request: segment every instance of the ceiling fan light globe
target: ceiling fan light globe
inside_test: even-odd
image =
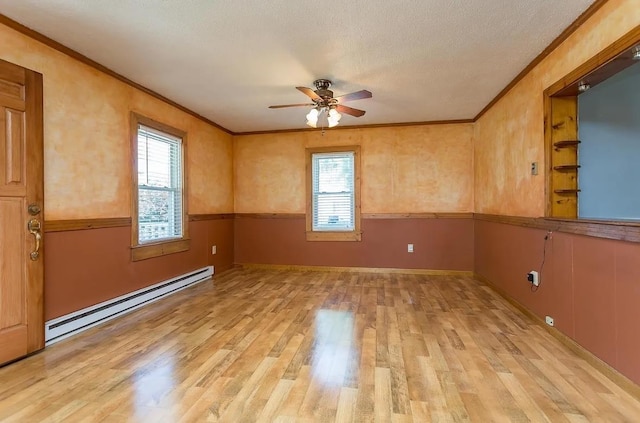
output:
[[[312,128],[316,128],[317,127],[318,117],[320,112],[317,107],[310,110],[310,111],[306,116],[307,121],[306,124]]]
[[[318,109],[314,108],[310,110],[310,111],[306,116],[307,120],[317,122],[318,117],[319,113]]]
[[[327,120],[328,120],[328,127],[331,128],[337,126],[339,122],[339,120],[333,117],[329,116]]]
[[[333,118],[336,122],[339,122],[342,116],[336,109],[331,109],[329,112],[329,118]]]

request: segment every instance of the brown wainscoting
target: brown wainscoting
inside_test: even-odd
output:
[[[474,219],[479,220],[545,230],[555,232],[561,232],[615,240],[640,243],[640,222],[635,222],[580,219],[567,219],[555,218],[507,216],[487,214],[481,214],[475,213]]]
[[[211,220],[228,219],[232,219],[236,216],[235,215],[234,213],[220,213],[216,214],[190,214],[189,217],[189,221],[204,221]]]
[[[45,221],[44,228],[45,232],[53,232],[70,231],[94,229],[105,228],[110,228],[131,226],[131,217],[117,217],[115,218],[103,218],[83,219],[61,220],[57,220]]]
[[[496,285],[489,279],[475,272],[474,277],[490,287],[514,307],[530,318],[537,324],[542,327],[550,334],[561,342],[577,355],[583,359],[624,390],[635,397],[640,399],[640,386],[586,349],[564,333],[557,329],[546,324],[545,320],[533,312],[525,306],[511,297],[507,292]]]
[[[557,329],[636,383],[640,384],[640,338],[637,331],[637,323],[640,319],[640,291],[637,284],[640,279],[640,244],[564,232],[554,232],[545,240],[548,230],[477,219],[474,223],[474,271],[488,279],[511,299],[523,305],[541,318],[552,316]],[[534,291],[525,277],[531,269],[540,272],[540,286]]]
[[[441,276],[473,276],[473,271],[447,270],[411,269],[385,268],[351,267],[312,266],[288,265],[264,264],[241,263],[237,266],[248,269],[273,270],[286,271],[333,272],[356,273],[396,274],[422,275]]]
[[[305,214],[239,214],[235,220],[235,262],[283,265],[376,268],[422,269],[468,271],[473,269],[473,220],[470,215],[466,218],[362,218],[362,240],[357,242],[340,242],[336,241],[310,242],[306,240]],[[414,243],[414,253],[407,253],[407,246]]]
[[[179,252],[136,262],[131,261],[130,225],[111,227],[81,227],[88,230],[60,230],[46,233],[44,238],[45,280],[45,316],[47,320],[108,300],[208,265],[213,265],[217,274],[232,267],[234,259],[234,219],[215,219],[203,221],[190,221],[190,247],[188,251]],[[210,250],[214,244],[217,248],[217,254],[213,255]]]

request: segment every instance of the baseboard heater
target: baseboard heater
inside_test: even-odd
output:
[[[134,310],[165,297],[185,288],[203,281],[211,277],[214,273],[214,266],[209,266],[194,271],[124,295],[45,322],[45,345],[49,345]]]

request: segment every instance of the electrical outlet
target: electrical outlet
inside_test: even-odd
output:
[[[217,254],[217,246],[215,245],[214,244],[211,248],[211,254],[213,255]]]
[[[554,318],[550,316],[546,316],[545,319],[546,324],[550,326],[554,326]]]
[[[533,270],[527,274],[527,278],[528,282],[535,286],[539,286],[539,275],[537,271],[533,271]]]
[[[414,251],[414,244],[408,244],[407,249],[408,253],[413,253]]]

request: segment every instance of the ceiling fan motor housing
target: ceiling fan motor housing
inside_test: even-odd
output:
[[[323,79],[314,80],[314,84],[316,87],[315,93],[319,96],[326,102],[328,100],[333,98],[333,91],[329,90],[329,88],[332,84],[331,80]]]

